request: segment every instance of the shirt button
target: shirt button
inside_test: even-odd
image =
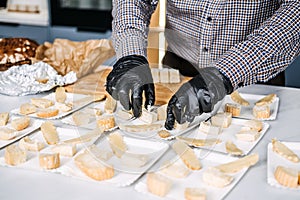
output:
[[[203,50],[203,52],[208,52],[208,48],[206,47],[204,47]]]
[[[207,21],[210,22],[212,21],[212,17],[208,16],[210,17],[207,17]]]

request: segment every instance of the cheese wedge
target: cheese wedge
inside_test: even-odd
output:
[[[14,139],[17,135],[18,134],[16,130],[6,127],[1,127],[0,130],[0,140],[9,140]]]
[[[59,142],[59,138],[58,133],[55,126],[54,126],[52,122],[48,121],[44,122],[41,126],[41,131],[45,140],[48,143],[46,144],[52,145],[57,144]]]
[[[106,113],[111,114],[115,112],[117,105],[117,103],[115,99],[113,99],[113,97],[108,94],[107,95],[105,102],[104,109]]]
[[[218,113],[215,115],[211,117],[211,123],[213,126],[217,126],[225,128],[229,127],[231,123],[232,119],[232,114],[227,112],[223,113]]]
[[[168,104],[165,104],[157,108],[157,118],[160,122],[160,120],[165,121],[166,119],[167,105]]]
[[[156,173],[148,173],[146,182],[148,191],[153,194],[158,196],[163,197],[167,195],[167,194],[170,190],[173,184],[171,180],[169,179],[168,178]]]
[[[115,132],[111,133],[108,137],[110,146],[114,154],[119,158],[121,158],[124,153],[127,149],[127,146],[123,139],[123,136],[118,132]]]
[[[27,128],[30,124],[30,118],[26,116],[24,117],[18,118],[11,121],[11,125],[15,130],[19,131]]]
[[[284,186],[291,188],[297,188],[298,186],[298,170],[291,168],[287,168],[282,166],[278,166],[275,171],[274,176],[278,183]]]
[[[58,153],[63,156],[70,157],[74,156],[75,155],[77,151],[76,146],[75,144],[68,144],[60,143],[62,144],[57,144],[51,148],[52,152],[54,153]]]
[[[226,152],[232,155],[243,155],[243,151],[236,146],[232,141],[227,141],[225,145],[226,149]]]
[[[205,183],[212,186],[222,188],[228,185],[233,181],[233,177],[224,173],[218,169],[213,167],[211,167],[209,168],[203,172],[202,178]]]
[[[231,113],[233,117],[235,117],[240,116],[241,110],[241,106],[240,104],[226,103],[225,106],[225,112],[227,112]]]
[[[173,149],[185,164],[189,169],[194,170],[200,170],[202,167],[200,162],[193,150],[187,145],[183,142],[181,141],[177,141],[173,143],[172,147]]]
[[[9,113],[7,112],[3,112],[5,113],[0,113],[0,126],[5,126],[7,123],[9,119]]]
[[[13,144],[5,148],[5,156],[4,154],[5,163],[9,165],[15,166],[23,163],[26,162],[27,158],[27,155],[25,150],[20,149],[17,145]]]
[[[254,165],[258,162],[259,158],[259,155],[257,154],[251,154],[237,160],[227,163],[216,166],[216,168],[220,170],[221,172],[226,173],[234,173],[238,172],[243,169]]]
[[[275,139],[272,139],[272,141],[273,151],[277,153],[279,155],[295,163],[296,163],[300,162],[300,160],[298,156],[289,148],[286,145]]]
[[[255,130],[259,132],[260,131],[263,129],[263,122],[259,120],[247,120],[243,125],[250,128]]]
[[[31,100],[31,104],[39,108],[47,108],[54,105],[54,102],[51,100],[43,98],[32,98]]]
[[[162,138],[166,138],[171,136],[171,133],[169,131],[165,130],[160,130],[159,132],[158,130],[158,135]]]
[[[241,96],[237,90],[234,91],[234,92],[230,94],[231,99],[235,102],[243,106],[248,106],[251,104]]]
[[[255,101],[255,105],[258,105],[259,106],[271,104],[275,99],[277,96],[276,94],[270,94],[266,96],[256,102]]]
[[[59,114],[59,110],[57,109],[40,109],[36,114],[38,117],[42,118],[46,118],[53,117]]]
[[[44,143],[40,142],[37,140],[32,140],[27,136],[23,138],[19,141],[19,147],[22,149],[29,151],[35,151],[35,152],[39,151],[45,147]]]
[[[261,133],[256,130],[252,129],[249,127],[242,127],[239,132],[235,134],[236,138],[239,140],[249,142],[253,142],[255,141],[259,138],[260,134]]]
[[[142,113],[140,117],[138,118],[142,121],[148,124],[151,124],[155,122],[156,120],[157,122],[157,113],[151,112],[145,109],[142,109]]]
[[[41,154],[39,154],[39,163],[41,168],[49,170],[51,169],[55,169],[59,167],[60,165],[60,157],[58,153],[51,154],[45,153]]]
[[[100,128],[104,129],[104,131],[110,130],[111,129],[115,127],[115,120],[113,115],[104,115],[99,117],[98,117],[96,121],[97,121],[97,126]]]
[[[55,98],[57,102],[61,103],[65,103],[66,99],[67,99],[67,95],[65,91],[65,88],[63,87],[57,87],[55,91]]]
[[[213,125],[209,122],[202,121],[200,124],[199,128],[199,132],[200,131],[204,133],[213,135],[217,135],[221,133],[221,127],[219,126],[215,126]]]
[[[268,105],[260,105],[262,106],[255,105],[253,108],[253,116],[257,119],[265,119],[270,117],[271,113],[270,106]]]
[[[24,103],[26,104],[22,104],[20,107],[20,114],[25,115],[31,114],[36,112],[37,111],[37,107],[29,103]]]

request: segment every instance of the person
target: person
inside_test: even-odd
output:
[[[194,76],[191,80],[181,86],[169,101],[167,109],[167,118],[165,124],[166,129],[172,129],[176,119],[177,123],[192,122],[194,117],[203,113],[212,111],[214,105],[226,95],[241,87],[260,82],[264,83],[277,77],[300,53],[300,0],[278,0],[270,1],[266,0],[254,1],[233,0],[221,1],[203,0],[199,1],[189,0],[168,0],[166,4],[166,25],[165,34],[168,45],[168,50],[162,62],[172,68],[179,69],[183,75]],[[117,61],[108,77],[106,90],[128,110],[132,109],[135,117],[141,115],[143,96],[145,92],[145,107],[152,106],[155,101],[154,87],[146,53],[148,28],[151,16],[158,4],[158,0],[113,0],[113,23],[112,38],[117,57]]]

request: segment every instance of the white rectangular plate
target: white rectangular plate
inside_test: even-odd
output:
[[[255,119],[255,118],[252,113],[253,108],[256,102],[262,98],[266,96],[267,95],[258,95],[252,94],[240,93],[241,96],[251,104],[248,106],[241,106],[241,111],[240,116],[235,117],[237,118],[248,119]],[[277,96],[274,101],[270,104],[270,108],[271,114],[269,118],[263,119],[264,120],[275,120],[277,116],[279,104],[279,99]],[[233,103],[237,104],[231,99],[230,95],[226,95],[219,110],[219,112],[224,112],[226,103]]]
[[[80,100],[84,100],[86,97],[86,100],[75,105],[73,107],[70,111],[66,112],[59,111],[58,115],[52,117],[44,118],[41,119],[59,119],[76,111],[85,106],[89,104],[93,101],[93,97],[88,95],[77,94],[73,93],[66,93],[67,95],[66,103],[74,102],[75,101]],[[43,98],[51,100],[55,103],[55,94],[54,92],[50,94],[43,97]],[[17,108],[11,111],[11,113],[19,115],[22,115],[19,110],[21,109]],[[36,113],[33,113],[28,115],[30,117],[41,118],[36,115]],[[55,105],[54,105],[50,107],[48,108],[55,108]]]
[[[227,186],[223,188],[219,188],[208,185],[202,181],[202,176],[204,171],[210,167],[229,162],[233,161],[238,158],[236,158],[204,150],[194,149],[194,150],[200,161],[202,165],[202,170],[197,170],[191,171],[187,177],[183,178],[178,178],[168,177],[173,183],[170,192],[163,198],[170,199],[184,199],[184,192],[185,188],[190,187],[195,187],[202,188],[206,190],[207,195],[206,199],[214,200],[218,200],[224,198],[235,186],[244,175],[249,168],[246,168],[237,173],[231,174],[234,178],[233,182]],[[135,185],[135,190],[142,193],[153,196],[156,196],[149,192],[148,191],[146,181],[146,175]],[[171,160],[178,159],[174,152],[170,150],[165,156],[164,155],[165,160],[161,159],[156,165],[157,170],[161,164],[167,160]],[[155,171],[154,167],[149,171],[160,173],[160,172]]]
[[[278,183],[274,176],[274,172],[275,172],[277,166],[281,166],[280,165],[284,167],[296,169],[300,172],[300,161],[299,163],[295,163],[290,161],[279,155],[272,150],[272,143],[269,143],[267,149],[267,175],[267,180],[269,185],[279,188],[281,188],[293,190],[299,190],[300,192],[300,186],[299,186],[296,188],[289,188],[282,185]],[[289,148],[296,154],[299,156],[300,156],[300,142],[286,142],[280,141],[284,144]]]
[[[8,140],[0,140],[0,149],[8,145],[13,143],[22,137],[26,136],[27,135],[39,128],[43,121],[42,120],[32,119],[31,117],[30,121],[30,125],[25,129],[20,131],[17,131],[17,135],[14,139]],[[13,129],[10,124],[11,120],[16,119],[21,117],[17,116],[19,117],[14,116],[10,116],[10,118],[7,125],[5,126],[0,126],[2,127],[6,127],[11,128]]]
[[[51,153],[52,151],[51,149],[53,145],[48,145],[45,140],[43,136],[41,131],[40,130],[29,136],[33,140],[37,139],[39,142],[43,142],[45,144],[45,148],[40,151],[41,152],[35,152],[27,151],[27,161],[17,166],[11,166],[6,164],[3,155],[4,157],[4,151],[0,152],[0,165],[4,166],[11,167],[26,169],[42,171],[55,172],[60,172],[61,168],[68,162],[73,158],[71,158],[63,156],[60,156],[60,164],[61,164],[59,168],[51,170],[43,170],[43,169],[39,167],[39,153]],[[74,138],[76,138],[90,131],[86,130],[82,130],[74,127],[74,129],[57,127],[57,130],[59,137],[60,142]],[[84,148],[85,146],[90,144],[96,140],[96,138],[94,138],[94,139],[86,143],[81,144],[77,144],[77,152]]]
[[[168,144],[162,142],[141,140],[137,139],[131,138],[124,136],[124,140],[128,148],[128,152],[141,155],[146,155],[148,158],[148,162],[143,166],[138,168],[125,166],[120,159],[114,156],[106,162],[114,167],[115,175],[110,179],[102,181],[97,181],[92,179],[87,176],[77,168],[73,160],[63,167],[63,168],[59,171],[65,175],[81,179],[87,181],[91,181],[97,184],[106,184],[115,186],[119,187],[123,187],[131,185],[133,183],[151,167],[166,151],[169,147]],[[108,138],[103,138],[97,145],[99,148],[111,151],[109,145]]]
[[[222,128],[221,134],[217,135],[209,135],[199,131],[198,129],[193,130],[192,132],[185,135],[183,136],[185,137],[201,139],[206,139],[215,138],[221,140],[221,143],[216,144],[212,146],[202,147],[197,147],[199,148],[208,149],[217,152],[228,154],[225,145],[226,141],[232,141],[238,148],[242,150],[244,154],[242,155],[246,155],[250,153],[253,148],[254,148],[264,135],[267,131],[269,127],[269,123],[263,122],[263,128],[260,132],[260,134],[259,138],[255,141],[251,142],[241,141],[236,138],[235,134],[239,132],[240,129],[247,120],[245,119],[239,119],[233,118],[232,121],[231,125],[227,128]]]

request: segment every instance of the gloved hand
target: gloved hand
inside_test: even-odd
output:
[[[142,106],[143,98],[142,96],[144,90],[145,94],[145,108],[147,109],[148,106],[153,106],[155,101],[155,94],[153,80],[149,66],[148,62],[145,57],[134,55],[122,57],[114,64],[113,69],[108,76],[106,81],[106,90],[114,99],[119,100],[124,109],[128,110],[132,109],[134,117],[140,117],[142,110]]]
[[[233,88],[229,80],[214,67],[208,67],[199,70],[199,74],[186,83],[181,86],[177,92],[173,95],[168,104],[167,111],[167,118],[165,124],[166,129],[170,130],[174,127],[175,120],[180,124],[187,122],[185,121],[192,122],[196,116],[201,114],[204,112],[210,112],[213,110],[214,106],[219,100],[223,99],[226,94],[230,94],[232,92]]]

